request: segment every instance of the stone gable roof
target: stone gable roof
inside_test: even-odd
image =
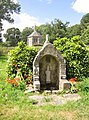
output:
[[[66,61],[61,54],[53,45],[53,43],[52,45],[49,41],[45,41],[44,45],[43,46],[36,56],[33,62],[33,63],[37,62],[44,56],[48,54],[49,55],[53,56],[58,59],[61,63],[66,63]]]

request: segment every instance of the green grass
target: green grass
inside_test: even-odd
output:
[[[7,60],[7,56],[3,55],[1,56],[0,57],[0,81],[5,80],[7,76],[6,70]]]
[[[36,101],[29,100],[28,98],[30,94],[24,94],[24,92],[7,84],[6,79],[7,76],[6,71],[7,60],[7,56],[0,56],[0,120],[89,120],[89,93],[80,93],[82,98],[82,99],[76,102],[69,102],[66,104],[58,106],[49,105],[43,106],[37,106],[33,103],[35,102],[36,104]],[[47,99],[46,99],[47,102],[51,100]]]
[[[1,45],[1,42],[0,45],[0,55],[7,55],[9,51],[13,49],[15,47],[6,47]]]

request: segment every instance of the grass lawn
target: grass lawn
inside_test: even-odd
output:
[[[26,94],[22,91],[13,87],[12,86],[7,84],[6,79],[7,76],[6,71],[7,60],[7,56],[0,56],[0,120],[89,120],[89,93],[81,93],[82,99],[76,102],[68,102],[67,104],[56,106],[51,105],[41,106],[37,106],[33,105],[33,101],[30,101],[28,98],[28,97],[30,94],[31,93]]]
[[[5,80],[7,75],[6,72],[7,59],[7,56],[3,55],[4,56],[0,56],[0,82]]]

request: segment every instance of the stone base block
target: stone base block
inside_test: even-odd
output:
[[[39,91],[40,89],[40,81],[34,81],[33,86],[34,84],[34,91]]]
[[[71,86],[71,84],[68,80],[64,79],[62,79],[59,84],[59,91],[66,90],[70,90]]]

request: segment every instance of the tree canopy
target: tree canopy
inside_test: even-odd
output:
[[[14,3],[14,1],[12,0],[0,0],[0,20],[7,20],[7,21],[12,23],[13,21],[14,23],[14,20],[11,16],[11,14],[15,13],[14,12],[18,14],[20,11],[20,5],[18,3]]]
[[[25,27],[27,28],[24,28],[20,35],[21,40],[25,42],[26,44],[27,42],[27,38],[33,31],[33,29],[29,27]]]
[[[19,3],[14,3],[14,1],[12,0],[0,0],[0,34],[1,38],[0,36],[0,42],[2,42],[2,37],[1,39],[2,36],[1,31],[3,30],[3,26],[2,21],[5,20],[11,23],[15,22],[14,21],[14,20],[11,16],[11,14],[15,13],[14,12],[18,14],[20,13],[20,11],[21,7],[20,7]]]
[[[89,27],[88,25],[87,29],[85,29],[81,36],[81,40],[87,45],[89,45]]]
[[[42,38],[42,42],[46,41],[45,40],[46,33],[47,34],[49,34],[49,40],[52,44],[55,39],[60,37],[61,38],[68,37],[66,38],[71,38],[78,35],[81,36],[81,40],[88,45],[88,33],[89,25],[88,27],[89,23],[89,19],[88,21],[89,14],[85,14],[87,15],[84,15],[80,21],[80,24],[76,24],[72,26],[69,26],[69,22],[64,23],[59,19],[55,19],[49,23],[43,24],[39,26],[36,26],[37,33],[38,32],[41,34]],[[20,35],[21,40],[25,42],[26,44],[27,42],[27,36],[29,36],[33,31],[33,29],[29,27],[25,27],[27,28],[24,28]]]
[[[66,35],[68,38],[72,38],[74,36],[81,35],[82,29],[80,24],[76,24],[72,26],[67,28],[67,32]]]
[[[4,34],[5,40],[6,38],[6,44],[7,42],[8,46],[17,46],[18,42],[20,42],[21,38],[20,40],[20,33],[21,33],[19,29],[17,28],[16,28],[12,27],[14,28],[9,28],[6,32],[6,34]]]
[[[80,21],[81,25],[85,28],[87,28],[88,25],[89,27],[89,13],[88,13],[84,15]]]
[[[37,26],[37,31],[40,32],[41,36],[42,34],[43,40],[44,42],[46,34],[49,34],[49,40],[52,44],[53,42],[57,37],[61,37],[62,38],[66,36],[66,33],[69,22],[63,23],[61,20],[57,19],[53,19],[55,20],[50,23],[44,24],[38,27]]]

